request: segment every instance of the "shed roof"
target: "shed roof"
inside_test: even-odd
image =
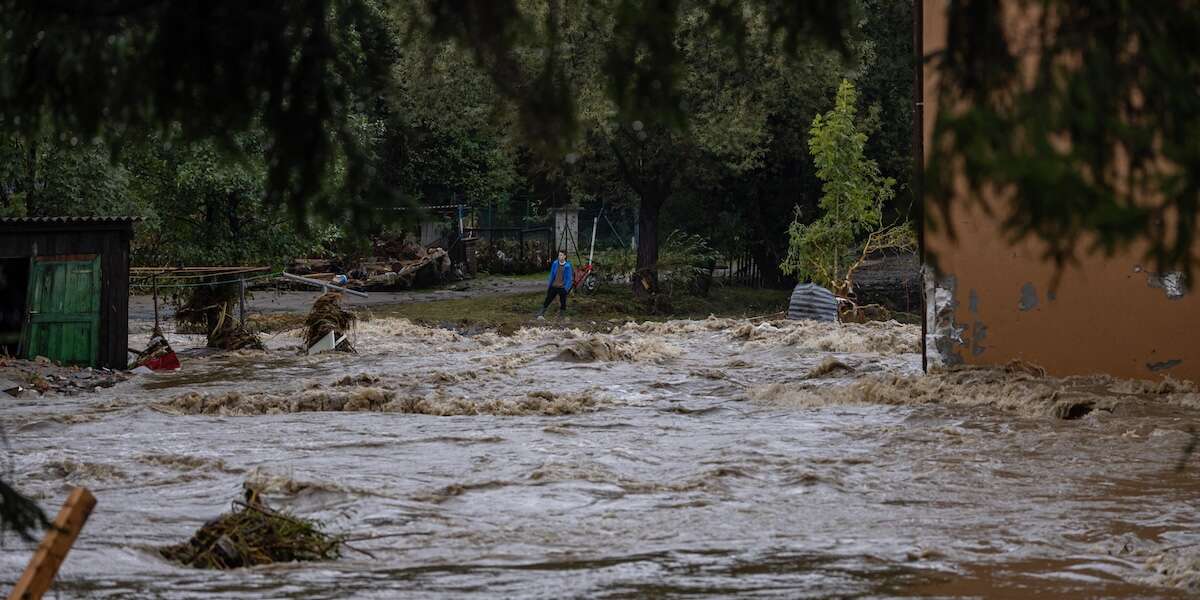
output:
[[[132,223],[142,221],[143,217],[125,216],[51,216],[47,217],[0,217],[0,224],[47,223],[81,224],[100,223]]]
[[[58,231],[83,232],[90,231],[118,231],[131,232],[134,223],[142,221],[142,217],[124,216],[58,216],[54,217],[0,217],[0,231],[4,231],[10,234],[31,233],[44,233]]]

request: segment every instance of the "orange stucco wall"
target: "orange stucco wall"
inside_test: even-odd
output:
[[[1000,227],[1003,199],[988,199],[999,211],[990,216],[960,188],[952,200],[951,218],[957,234],[953,240],[941,229],[925,228],[926,259],[936,258],[937,272],[926,269],[927,328],[926,353],[929,364],[1002,364],[1017,358],[1042,366],[1055,375],[1106,373],[1122,377],[1153,379],[1165,376],[1200,381],[1200,290],[1183,290],[1175,275],[1150,273],[1138,247],[1112,257],[1086,256],[1077,265],[1064,267],[1054,288],[1056,266],[1043,259],[1040,244],[1032,241],[1009,245]],[[946,38],[946,3],[941,0],[923,0],[922,51],[927,57],[944,46]],[[923,72],[923,145],[928,150],[937,113],[937,72],[928,60]]]

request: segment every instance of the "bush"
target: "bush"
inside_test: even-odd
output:
[[[706,296],[711,286],[712,274],[720,255],[704,237],[677,230],[671,232],[661,246],[657,266],[660,292],[668,296],[683,291],[693,295]],[[622,282],[628,282],[636,270],[636,253],[629,249],[624,248],[601,254],[598,260],[602,271]]]

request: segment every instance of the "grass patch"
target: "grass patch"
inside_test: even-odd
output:
[[[673,310],[668,313],[652,313],[633,297],[627,286],[605,285],[593,295],[571,294],[568,303],[568,315],[564,318],[556,318],[557,302],[548,310],[545,324],[586,329],[601,328],[628,321],[663,320],[690,318],[705,318],[711,315],[726,317],[746,317],[767,315],[786,310],[790,291],[784,290],[719,287],[713,289],[708,297],[700,297],[681,295],[672,299]],[[474,298],[379,306],[371,309],[371,313],[378,316],[404,317],[423,324],[512,328],[527,324],[533,320],[545,296],[544,292],[486,296]]]

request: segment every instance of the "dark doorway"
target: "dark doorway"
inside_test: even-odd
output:
[[[0,258],[0,354],[12,356],[17,356],[25,315],[30,263],[29,257],[19,257],[15,258]]]

